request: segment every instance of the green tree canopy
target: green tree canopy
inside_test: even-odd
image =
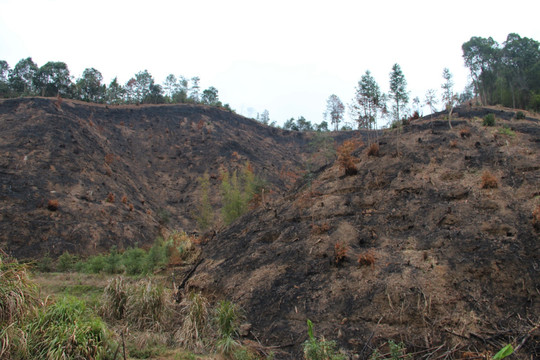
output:
[[[393,64],[392,70],[390,74],[390,88],[389,97],[393,100],[392,111],[395,121],[400,121],[405,112],[406,106],[408,104],[409,98],[408,92],[406,89],[407,83],[403,73],[399,64]]]

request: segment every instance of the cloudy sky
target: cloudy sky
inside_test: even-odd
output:
[[[63,61],[68,65],[73,76],[78,78],[86,67],[94,67],[102,73],[107,84],[116,75],[123,84],[137,72],[147,69],[160,84],[168,74],[201,77],[201,88],[215,86],[219,91],[220,99],[243,115],[254,116],[265,109],[269,110],[270,118],[281,124],[288,118],[302,116],[314,123],[322,122],[327,98],[332,94],[338,95],[344,103],[349,103],[354,95],[355,87],[362,74],[369,69],[384,92],[388,91],[389,73],[394,62],[400,64],[406,78],[411,97],[419,96],[422,100],[427,89],[440,89],[443,68],[448,67],[453,74],[457,92],[466,86],[468,71],[463,65],[461,45],[473,36],[492,37],[501,44],[511,31],[540,41],[539,13],[540,4],[532,0],[492,1],[399,1],[381,0],[368,2],[336,0],[329,1],[277,0],[269,1],[217,0],[89,1],[67,0],[0,0],[0,59],[7,61],[12,69],[19,60],[30,56],[40,66],[49,61]]]

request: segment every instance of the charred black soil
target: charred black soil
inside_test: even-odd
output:
[[[0,102],[0,179],[1,189],[0,246],[17,257],[34,257],[49,253],[56,256],[67,250],[72,253],[90,254],[105,250],[114,245],[121,249],[135,244],[144,245],[153,242],[164,227],[193,231],[196,227],[194,213],[199,196],[197,179],[206,171],[210,174],[213,206],[219,208],[219,169],[223,167],[229,170],[239,168],[249,161],[258,176],[265,180],[276,195],[285,190],[292,180],[284,174],[299,176],[304,167],[302,154],[308,151],[309,136],[298,132],[282,131],[218,108],[190,105],[134,106],[106,106],[66,100],[57,105],[56,99],[41,98],[6,99]]]
[[[485,351],[495,352],[507,343],[523,344],[517,353],[518,358],[528,359],[540,357],[540,266],[539,235],[531,215],[540,202],[540,125],[537,119],[518,121],[507,110],[485,109],[459,109],[451,130],[442,115],[422,119],[400,130],[387,131],[375,141],[379,144],[379,156],[369,156],[366,145],[356,150],[358,174],[349,177],[336,165],[321,171],[312,183],[299,188],[287,198],[271,203],[243,217],[205,246],[205,259],[189,283],[191,288],[202,290],[216,297],[227,297],[242,305],[253,327],[252,335],[270,345],[278,346],[278,358],[301,358],[302,343],[307,339],[306,319],[312,320],[319,335],[335,340],[352,356],[367,358],[376,347],[389,339],[403,341],[418,359],[432,352],[432,357],[460,358],[468,353],[479,357]],[[485,128],[477,115],[493,111],[497,117],[498,127]],[[496,183],[486,186],[485,174],[491,175]]]

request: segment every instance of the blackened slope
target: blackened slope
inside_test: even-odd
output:
[[[137,106],[110,107],[66,100],[57,107],[55,99],[37,98],[3,100],[0,104],[0,175],[1,193],[0,246],[18,256],[42,256],[46,251],[56,256],[66,250],[78,253],[92,253],[116,245],[121,248],[137,243],[141,245],[154,241],[162,226],[190,231],[196,227],[193,215],[198,199],[198,178],[207,170],[212,177],[212,190],[214,205],[219,206],[219,186],[218,176],[220,167],[235,169],[250,161],[257,174],[268,181],[278,193],[290,180],[280,175],[284,169],[299,172],[302,168],[302,157],[307,139],[304,134],[278,130],[220,109],[193,105]],[[48,200],[58,200],[58,211],[52,211],[47,208]],[[107,202],[109,192],[114,195],[114,201]]]
[[[398,132],[387,132],[380,140],[380,156],[371,158],[364,149],[359,150],[358,175],[345,178],[338,167],[328,169],[303,191],[242,218],[205,247],[205,260],[198,268],[189,285],[220,297],[225,296],[240,304],[247,312],[255,335],[270,345],[280,345],[285,351],[280,358],[301,358],[301,344],[307,338],[306,319],[312,320],[319,335],[335,340],[351,353],[366,359],[372,348],[386,339],[401,341],[419,350],[444,344],[440,351],[487,349],[494,351],[517,338],[525,336],[540,314],[539,235],[531,223],[531,213],[538,204],[539,164],[540,145],[537,141],[539,126],[536,121],[499,121],[515,130],[515,137],[502,135],[497,128],[483,128],[480,120],[465,117],[455,120],[452,131],[444,119],[422,120]],[[539,357],[540,337],[535,333],[521,351],[522,358]],[[497,189],[482,188],[482,174],[488,170],[498,181]],[[346,259],[339,267],[335,263],[335,245],[348,247]],[[358,266],[360,256],[367,263],[372,256],[375,264]]]

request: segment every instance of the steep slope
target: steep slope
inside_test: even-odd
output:
[[[540,125],[537,119],[516,120],[512,111],[479,108],[458,110],[451,130],[444,118],[422,119],[398,131],[387,131],[378,140],[380,147],[378,156],[369,156],[365,146],[356,150],[358,175],[348,176],[336,165],[322,171],[311,184],[240,219],[205,245],[204,260],[189,281],[189,289],[202,291],[217,298],[227,297],[241,305],[253,327],[251,335],[276,348],[278,358],[301,359],[301,345],[307,338],[306,318],[313,320],[318,335],[334,340],[354,358],[367,358],[375,348],[388,339],[404,342],[416,358],[449,358],[466,356],[466,351],[479,355],[483,350],[494,351],[508,343],[523,344],[516,358],[538,358],[540,354],[540,330],[533,328],[540,323],[540,254],[539,227],[535,228],[532,213],[540,204]],[[484,128],[480,116],[494,112],[498,127]],[[494,177],[495,187],[489,187],[488,173]]]
[[[271,128],[224,110],[196,105],[125,106],[112,107],[65,100],[59,104],[55,99],[39,98],[5,99],[0,102],[0,246],[19,257],[41,256],[45,253],[57,255],[65,251],[88,254],[104,250],[113,245],[123,248],[137,243],[141,245],[154,241],[162,226],[189,231],[195,230],[194,212],[199,198],[197,179],[206,171],[211,175],[213,205],[219,206],[219,168],[235,169],[250,161],[257,175],[266,180],[277,193],[290,183],[284,173],[299,173],[303,167],[302,161],[308,139],[304,134]]]

